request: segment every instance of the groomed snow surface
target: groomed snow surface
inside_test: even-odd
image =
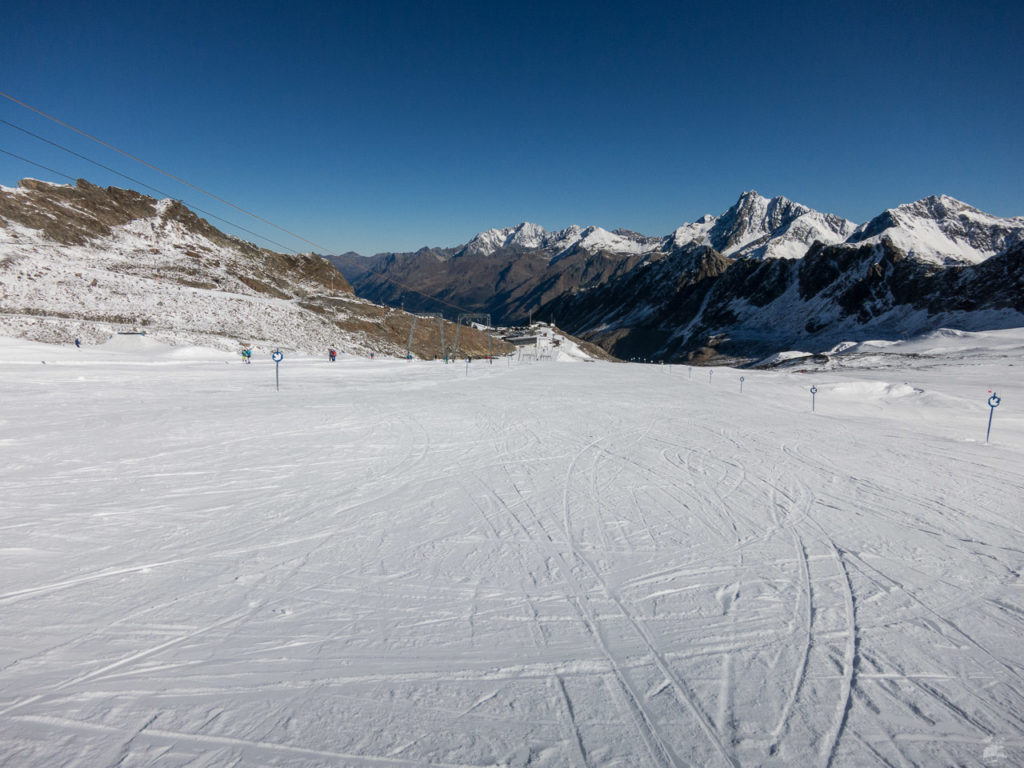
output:
[[[161,347],[137,336],[85,349],[0,340],[0,491],[0,764],[7,766],[706,766],[1019,765],[1024,763],[1024,441],[1023,332],[960,339],[944,357],[938,335],[897,364],[898,345],[885,346],[885,367],[810,374],[614,364],[561,365],[553,360],[443,363],[285,358],[276,392],[273,363],[263,355],[246,367],[233,355]],[[986,446],[989,388],[1003,397]]]

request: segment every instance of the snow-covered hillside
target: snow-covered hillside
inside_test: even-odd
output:
[[[96,187],[81,179],[75,186],[26,180],[17,188],[0,188],[0,333],[48,342],[69,342],[77,337],[87,345],[103,342],[118,333],[144,331],[148,336],[176,345],[200,345],[226,350],[283,348],[325,354],[329,346],[362,354],[381,353],[404,357],[412,338],[414,355],[442,355],[438,329],[425,323],[412,337],[412,316],[355,297],[349,284],[330,263],[318,256],[279,254],[224,234],[174,200],[156,200],[129,190]],[[489,348],[486,334],[465,329],[465,343],[476,355]]]
[[[85,766],[672,766],[1007,766],[1024,764],[1024,526],[1021,519],[1024,455],[1024,331],[937,335],[923,340],[848,348],[843,367],[811,374],[620,364],[559,365],[542,359],[461,365],[345,357],[337,363],[288,354],[274,386],[274,365],[263,352],[247,367],[227,353],[164,348],[138,336],[81,349],[0,339],[0,382],[10,407],[0,415],[0,548],[0,764],[25,768]],[[1002,397],[986,445],[989,390]]]
[[[122,198],[82,182],[75,186],[28,181],[18,188],[0,188],[5,205],[0,218],[0,286],[4,300],[0,328],[7,335],[23,335],[42,341],[67,341],[78,336],[87,343],[99,343],[114,333],[133,330],[180,344],[200,344],[234,350],[244,343],[264,348],[277,346],[310,351],[357,340],[345,336],[329,317],[303,305],[302,298],[329,293],[333,269],[319,257],[278,255],[221,234],[176,203],[118,190]],[[343,296],[349,285],[337,274],[338,291]]]

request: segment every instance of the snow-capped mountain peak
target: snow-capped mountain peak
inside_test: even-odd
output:
[[[679,227],[666,239],[666,245],[669,249],[676,248],[682,248],[692,243],[702,243],[706,240],[711,229],[717,220],[714,216],[707,214],[696,221]]]
[[[995,217],[947,195],[936,195],[890,209],[861,226],[837,215],[821,212],[782,196],[766,197],[753,190],[746,190],[721,216],[707,215],[679,227],[665,237],[649,237],[627,229],[608,230],[598,226],[581,227],[575,224],[557,231],[548,231],[536,223],[524,222],[512,227],[488,229],[475,235],[467,244],[451,250],[456,256],[489,257],[501,251],[508,255],[528,253],[552,263],[574,253],[583,252],[624,258],[656,252],[670,253],[703,244],[732,259],[798,259],[804,257],[815,243],[826,245],[880,243],[883,238],[917,259],[940,264],[977,263],[1005,251],[1024,240],[1024,217],[1005,219]]]
[[[877,243],[885,239],[916,259],[939,264],[978,263],[1005,251],[1024,240],[1024,217],[1001,218],[988,214],[948,195],[931,195],[915,202],[889,209],[856,229],[847,240],[851,243]]]
[[[529,222],[523,222],[514,227],[494,228],[479,233],[470,240],[465,247],[466,252],[476,255],[490,255],[503,248],[520,248],[525,250],[541,247],[547,233],[542,226]]]
[[[938,264],[979,263],[1024,241],[1024,217],[1003,219],[986,213],[948,195],[935,195],[890,209],[860,226],[835,214],[822,213],[782,196],[767,198],[753,189],[743,192],[729,209],[719,216],[706,215],[693,222],[682,225],[666,237],[649,237],[625,230],[610,231],[598,226],[581,227],[574,225],[551,233],[535,223],[525,222],[513,227],[487,230],[476,235],[461,249],[464,255],[489,256],[502,250],[539,252],[550,261],[574,250],[628,255],[680,249],[702,243],[731,258],[802,258],[816,241],[826,245],[878,243],[884,238],[912,257]]]
[[[762,258],[798,258],[804,255],[811,244],[817,241],[829,244],[841,243],[856,228],[854,223],[833,215],[821,213],[781,196],[766,198],[753,190],[742,193],[737,202],[719,217],[707,215],[696,221],[678,228],[666,240],[666,248],[681,248],[693,243],[706,243],[725,255],[733,257]]]
[[[600,227],[590,226],[581,232],[578,241],[579,247],[590,252],[602,251],[610,251],[620,253],[641,253],[654,248],[657,244],[650,239],[633,233],[625,234],[617,232],[611,232]]]
[[[565,229],[549,233],[539,225],[525,222],[515,227],[488,230],[477,234],[462,248],[462,255],[488,256],[505,249],[520,251],[543,251],[549,259],[557,258],[572,249],[577,248],[592,252],[606,251],[626,254],[647,252],[659,247],[661,239],[622,230],[612,232],[597,226],[581,227],[577,225],[571,225]]]

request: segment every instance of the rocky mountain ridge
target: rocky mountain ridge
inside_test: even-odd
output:
[[[417,323],[403,310],[442,312],[451,320],[464,310],[490,314],[493,324],[519,324],[529,319],[545,320],[618,356],[676,361],[749,359],[791,348],[824,350],[841,341],[903,337],[944,327],[972,330],[1024,326],[1024,217],[1000,219],[948,197],[934,197],[891,209],[861,226],[781,198],[767,199],[748,191],[720,217],[707,216],[658,239],[627,231],[572,227],[553,234],[528,225],[482,233],[464,246],[363,259],[353,254],[332,258],[362,296],[326,260],[312,254],[279,254],[224,234],[177,201],[154,199],[130,190],[24,180],[18,188],[0,188],[0,334],[46,341],[100,341],[117,332],[144,330],[159,340],[224,348],[275,347],[319,353],[331,346],[360,354],[404,355],[411,333],[413,353],[423,358],[443,354],[437,322]],[[484,355],[490,343],[485,333],[463,329],[463,353]]]
[[[854,223],[834,215],[820,213],[784,197],[765,198],[752,191],[743,193],[735,204],[719,217],[705,216],[697,222],[678,228],[671,236],[671,242],[666,242],[663,250],[685,247],[692,243],[708,244],[724,255],[737,258],[800,258],[815,241],[830,244],[841,242],[855,230]]]
[[[944,267],[912,258],[887,239],[877,244],[813,246],[802,259],[729,259],[707,245],[691,246],[634,269],[615,282],[554,300],[546,308],[562,325],[620,357],[702,362],[752,360],[785,350],[825,351],[844,341],[908,338],[944,327],[970,331],[1024,326],[1024,243],[978,264]]]
[[[845,241],[850,244],[879,243],[887,239],[914,258],[944,265],[975,264],[1005,252],[1024,241],[1024,217],[998,218],[946,195],[938,195],[889,209],[856,229]]]
[[[350,285],[326,260],[311,254],[280,254],[223,233],[177,201],[155,199],[130,190],[97,187],[82,179],[72,186],[26,179],[16,188],[0,187],[0,335],[65,344],[78,337],[85,343],[100,343],[116,333],[143,331],[160,341],[225,349],[280,348],[325,355],[329,345],[354,354],[405,356],[413,326],[412,315],[356,297]],[[414,354],[425,358],[442,354],[438,326],[417,323],[411,344]],[[464,327],[459,338],[465,352],[484,355],[489,343],[485,333]]]
[[[888,210],[861,225],[830,213],[823,213],[780,196],[769,199],[748,190],[721,216],[706,215],[694,222],[684,224],[666,236],[649,236],[621,229],[611,231],[595,226],[582,227],[575,225],[551,233],[531,222],[480,232],[463,245],[447,248],[421,248],[416,254],[428,253],[438,260],[471,256],[482,257],[511,252],[520,253],[538,252],[550,261],[574,249],[619,256],[674,250],[693,243],[710,245],[722,254],[736,258],[801,258],[815,241],[826,244],[877,242],[883,234],[894,242],[907,245],[910,256],[945,264],[976,263],[1024,241],[1024,217],[999,218],[946,195],[932,196]],[[388,252],[368,257],[370,263],[413,255]],[[361,255],[351,252],[333,258],[353,259]]]
[[[1024,242],[1024,217],[998,218],[944,195],[893,208],[861,225],[779,197],[769,199],[747,191],[722,216],[705,216],[660,239],[623,231],[573,227],[550,234],[532,223],[480,233],[463,247],[370,257],[329,257],[362,296],[418,310],[440,310],[431,296],[489,313],[499,322],[513,325],[533,316],[553,320],[566,329],[619,355],[671,359],[716,353],[742,356],[777,350],[802,339],[813,345],[844,333],[852,338],[932,330],[943,322],[977,330],[1024,322],[1019,304],[996,277],[1002,273],[1009,286],[1018,286],[1018,254]],[[824,281],[833,287],[812,308],[809,295],[783,301],[786,291],[801,291],[794,281],[806,286]],[[994,258],[1003,259],[985,268],[981,265]],[[885,290],[864,279],[884,282]]]

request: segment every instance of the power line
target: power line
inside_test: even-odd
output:
[[[168,193],[103,164],[58,143],[51,140],[1,118],[0,122],[44,142],[71,154],[154,192],[163,197],[183,202]],[[190,203],[190,208],[233,227],[293,253],[298,253],[296,250],[276,241],[202,209]],[[70,178],[72,178],[63,174],[57,174]]]
[[[4,92],[0,91],[1,96],[30,110],[62,126],[113,150],[137,162],[195,190],[250,216],[315,247],[328,254],[331,249],[305,238],[237,205],[160,168],[80,129],[18,99]],[[355,265],[357,269],[373,274],[407,291],[465,313],[466,308],[443,299],[426,294],[391,277],[366,267]],[[26,161],[38,167],[46,168],[31,161]],[[208,214],[221,221],[227,221],[219,217]],[[274,242],[262,236],[255,235],[270,242]],[[66,178],[72,177],[57,173]],[[294,252],[292,248],[285,249]],[[244,231],[249,232],[243,228],[238,227]],[[116,171],[120,175],[125,176]]]
[[[0,118],[0,122],[37,139],[60,149],[115,174],[157,193],[164,197],[174,197],[162,191],[128,175],[100,163],[67,147],[39,135],[21,126],[15,124]]]
[[[288,230],[266,219],[162,169],[135,156],[103,140],[93,136],[6,93],[0,91],[0,95],[42,116],[113,150],[172,179],[233,208],[242,212],[319,249],[328,253],[329,249]]]
[[[75,183],[76,179],[66,174],[60,172],[48,167],[6,150],[0,149],[0,153],[2,153],[47,171],[54,174],[68,179]]]
[[[24,157],[0,148],[2,153],[32,165],[64,178],[66,178],[73,182],[77,183],[77,179],[74,177],[48,167]],[[242,227],[227,220],[221,218],[215,215],[202,210],[202,209],[195,207],[194,210],[200,211],[208,216],[212,217],[248,233],[268,241],[295,253],[297,252],[289,248],[270,239]],[[152,189],[165,197],[175,199],[165,193],[143,184],[143,186],[147,186],[147,188]],[[130,178],[112,169],[107,168],[112,172],[130,179]],[[91,162],[94,162],[83,156],[78,155]],[[0,120],[0,121],[5,123],[8,121]],[[78,154],[73,152],[72,152],[72,154]],[[100,166],[105,168],[107,166]],[[52,141],[47,143],[53,143]],[[60,146],[55,144],[54,144],[56,146]],[[97,165],[101,164],[96,163]]]
[[[356,268],[377,276],[409,292],[420,296],[430,301],[436,302],[463,312],[465,308],[437,297],[426,294],[391,277],[366,267],[355,264]],[[5,120],[0,119],[1,122],[14,127],[97,165],[152,190],[165,197],[172,199],[176,199],[168,194],[115,170],[90,159],[56,143],[42,138]],[[195,206],[190,207],[195,210],[283,248],[294,253],[298,252],[273,240],[220,217]],[[0,152],[34,166],[76,183],[76,178],[19,155],[0,148]]]

